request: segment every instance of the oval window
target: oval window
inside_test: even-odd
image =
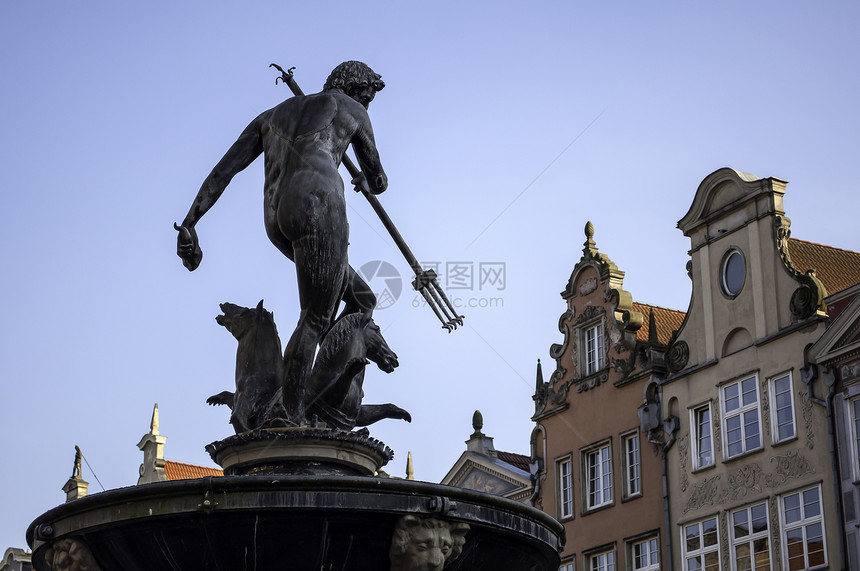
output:
[[[745,263],[743,257],[739,251],[733,249],[726,257],[723,265],[722,280],[723,291],[728,295],[733,297],[739,294],[744,284],[745,278]]]

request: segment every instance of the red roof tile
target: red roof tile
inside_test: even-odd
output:
[[[791,238],[787,241],[789,253],[792,263],[797,270],[804,272],[810,269],[814,269],[817,278],[824,284],[828,295],[838,292],[860,282],[860,253]]]
[[[649,316],[652,309],[654,313],[658,344],[667,345],[673,332],[679,329],[683,321],[686,314],[684,311],[674,310],[637,302],[633,302],[633,310],[641,313],[644,317],[643,325],[637,332],[637,340],[642,341],[648,341],[649,331]]]
[[[203,478],[209,476],[223,476],[223,470],[216,468],[205,467],[177,462],[165,460],[165,472],[168,481]]]
[[[524,471],[529,472],[529,464],[530,460],[529,457],[521,454],[497,451],[497,458],[502,461],[512,465]]]

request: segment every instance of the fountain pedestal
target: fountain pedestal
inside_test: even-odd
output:
[[[380,442],[355,433],[319,435],[318,429],[282,429],[272,433],[236,435],[207,447],[231,475],[146,484],[95,494],[63,504],[38,517],[26,531],[36,571],[145,571],[273,569],[367,571],[479,570],[536,571],[558,569],[564,527],[545,513],[514,501],[474,491],[428,483],[345,473],[369,471],[367,458],[390,459],[390,449]],[[404,533],[405,528],[419,529],[423,523],[426,534],[432,535],[430,550],[415,555],[426,558],[437,552],[438,561],[426,563],[414,558],[392,558],[397,543],[408,556],[420,532]]]

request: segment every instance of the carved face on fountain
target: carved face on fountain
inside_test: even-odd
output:
[[[391,571],[441,571],[446,564],[457,557],[461,552],[469,526],[465,524],[453,524],[433,518],[420,518],[416,516],[404,516],[398,523],[395,529],[390,552]]]

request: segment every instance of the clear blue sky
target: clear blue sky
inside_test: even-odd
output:
[[[3,411],[0,426],[7,442],[0,478],[0,548],[25,545],[24,530],[37,515],[62,502],[77,443],[88,461],[83,473],[94,491],[135,484],[142,455],[135,447],[158,401],[168,459],[211,465],[203,446],[231,434],[227,410],[207,407],[205,397],[233,385],[235,340],[213,320],[222,301],[251,306],[264,297],[286,339],[298,318],[294,268],[268,243],[261,224],[262,162],[236,177],[219,203],[198,226],[205,257],[199,271],[188,273],[175,255],[174,221],[181,220],[204,177],[251,119],[289,95],[268,65],[294,66],[305,91],[318,91],[331,68],[349,58],[369,63],[388,83],[369,109],[391,187],[381,200],[422,261],[505,264],[506,287],[448,291],[461,301],[494,306],[465,309],[467,327],[448,336],[409,290],[375,317],[403,364],[394,374],[367,373],[366,402],[394,402],[413,412],[413,424],[385,420],[370,430],[398,453],[388,471],[401,476],[411,449],[418,478],[439,482],[464,448],[473,411],[480,408],[498,449],[527,453],[536,359],[551,373],[549,346],[562,340],[556,324],[565,307],[559,295],[581,254],[584,223],[593,221],[597,246],[627,273],[625,287],[635,300],[683,310],[688,306],[687,240],[676,228],[703,177],[723,166],[790,181],[785,202],[794,237],[859,250],[857,180],[860,85],[859,5],[846,2],[538,2],[442,2],[308,3],[302,9],[285,2],[81,3],[6,2],[0,7],[1,119],[0,240],[5,325],[0,333]],[[349,191],[352,265],[380,259],[394,264],[406,278],[409,269],[363,199]]]

